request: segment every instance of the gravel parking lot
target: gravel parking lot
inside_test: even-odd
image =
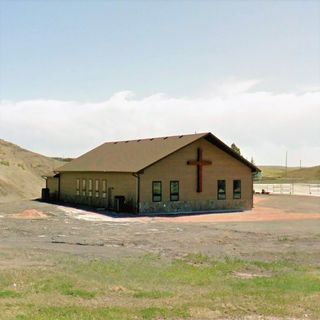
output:
[[[299,260],[306,259],[311,263],[320,264],[320,198],[314,197],[274,195],[255,196],[255,208],[251,211],[232,213],[169,217],[151,217],[117,218],[99,213],[82,209],[33,201],[28,201],[0,204],[0,249],[5,250],[17,250],[28,248],[68,252],[74,254],[110,257],[141,255],[148,253],[155,253],[172,257],[182,256],[188,253],[202,253],[216,258],[228,256],[243,258],[270,260],[283,256],[287,259]],[[11,262],[16,265],[24,262],[17,256]],[[11,263],[5,259],[1,259],[0,265]]]

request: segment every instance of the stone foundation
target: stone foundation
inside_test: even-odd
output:
[[[140,203],[139,213],[162,213],[169,212],[167,213],[182,212],[189,213],[201,211],[228,210],[240,210],[238,211],[246,210],[250,210],[252,207],[252,200],[243,200],[213,200],[191,201],[162,202],[144,202]]]
[[[212,200],[190,201],[176,201],[172,202],[168,201],[158,202],[140,202],[139,213],[143,214],[172,213],[188,213],[206,211],[230,210],[235,211],[250,210],[252,207],[252,199],[243,199],[239,200]],[[95,198],[96,197],[73,196],[62,194],[60,198],[61,201],[82,205],[87,205],[95,208],[100,207],[109,209],[113,209],[110,205],[109,208],[107,199]],[[130,212],[134,212],[134,207],[131,199],[125,203],[128,205],[125,211]]]

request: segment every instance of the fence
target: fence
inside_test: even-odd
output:
[[[263,189],[266,193],[267,192],[275,194],[282,194],[303,195],[320,196],[320,184],[312,184],[294,183],[288,184],[290,183],[284,184],[262,184],[256,183],[255,182],[254,187],[255,192],[259,192],[261,193]]]

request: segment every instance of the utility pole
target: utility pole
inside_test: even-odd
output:
[[[285,175],[287,178],[287,161],[288,151],[286,151],[285,165]]]

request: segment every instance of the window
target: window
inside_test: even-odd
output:
[[[153,181],[152,184],[152,201],[155,202],[161,202],[162,198],[162,185],[161,181]]]
[[[79,196],[80,194],[80,179],[76,179],[76,195]]]
[[[217,186],[218,188],[218,192],[217,197],[218,195],[218,200],[225,200],[226,198],[226,181],[224,180],[218,180]]]
[[[92,197],[92,179],[89,179],[88,182],[88,193],[89,197]]]
[[[179,201],[179,181],[170,181],[170,201]]]
[[[86,196],[86,179],[82,179],[82,195],[85,196]]]
[[[99,196],[99,180],[95,180],[95,197],[98,198]]]
[[[107,181],[106,180],[102,180],[102,197],[105,198],[106,198],[107,186]]]
[[[233,199],[241,199],[241,180],[233,180]]]

